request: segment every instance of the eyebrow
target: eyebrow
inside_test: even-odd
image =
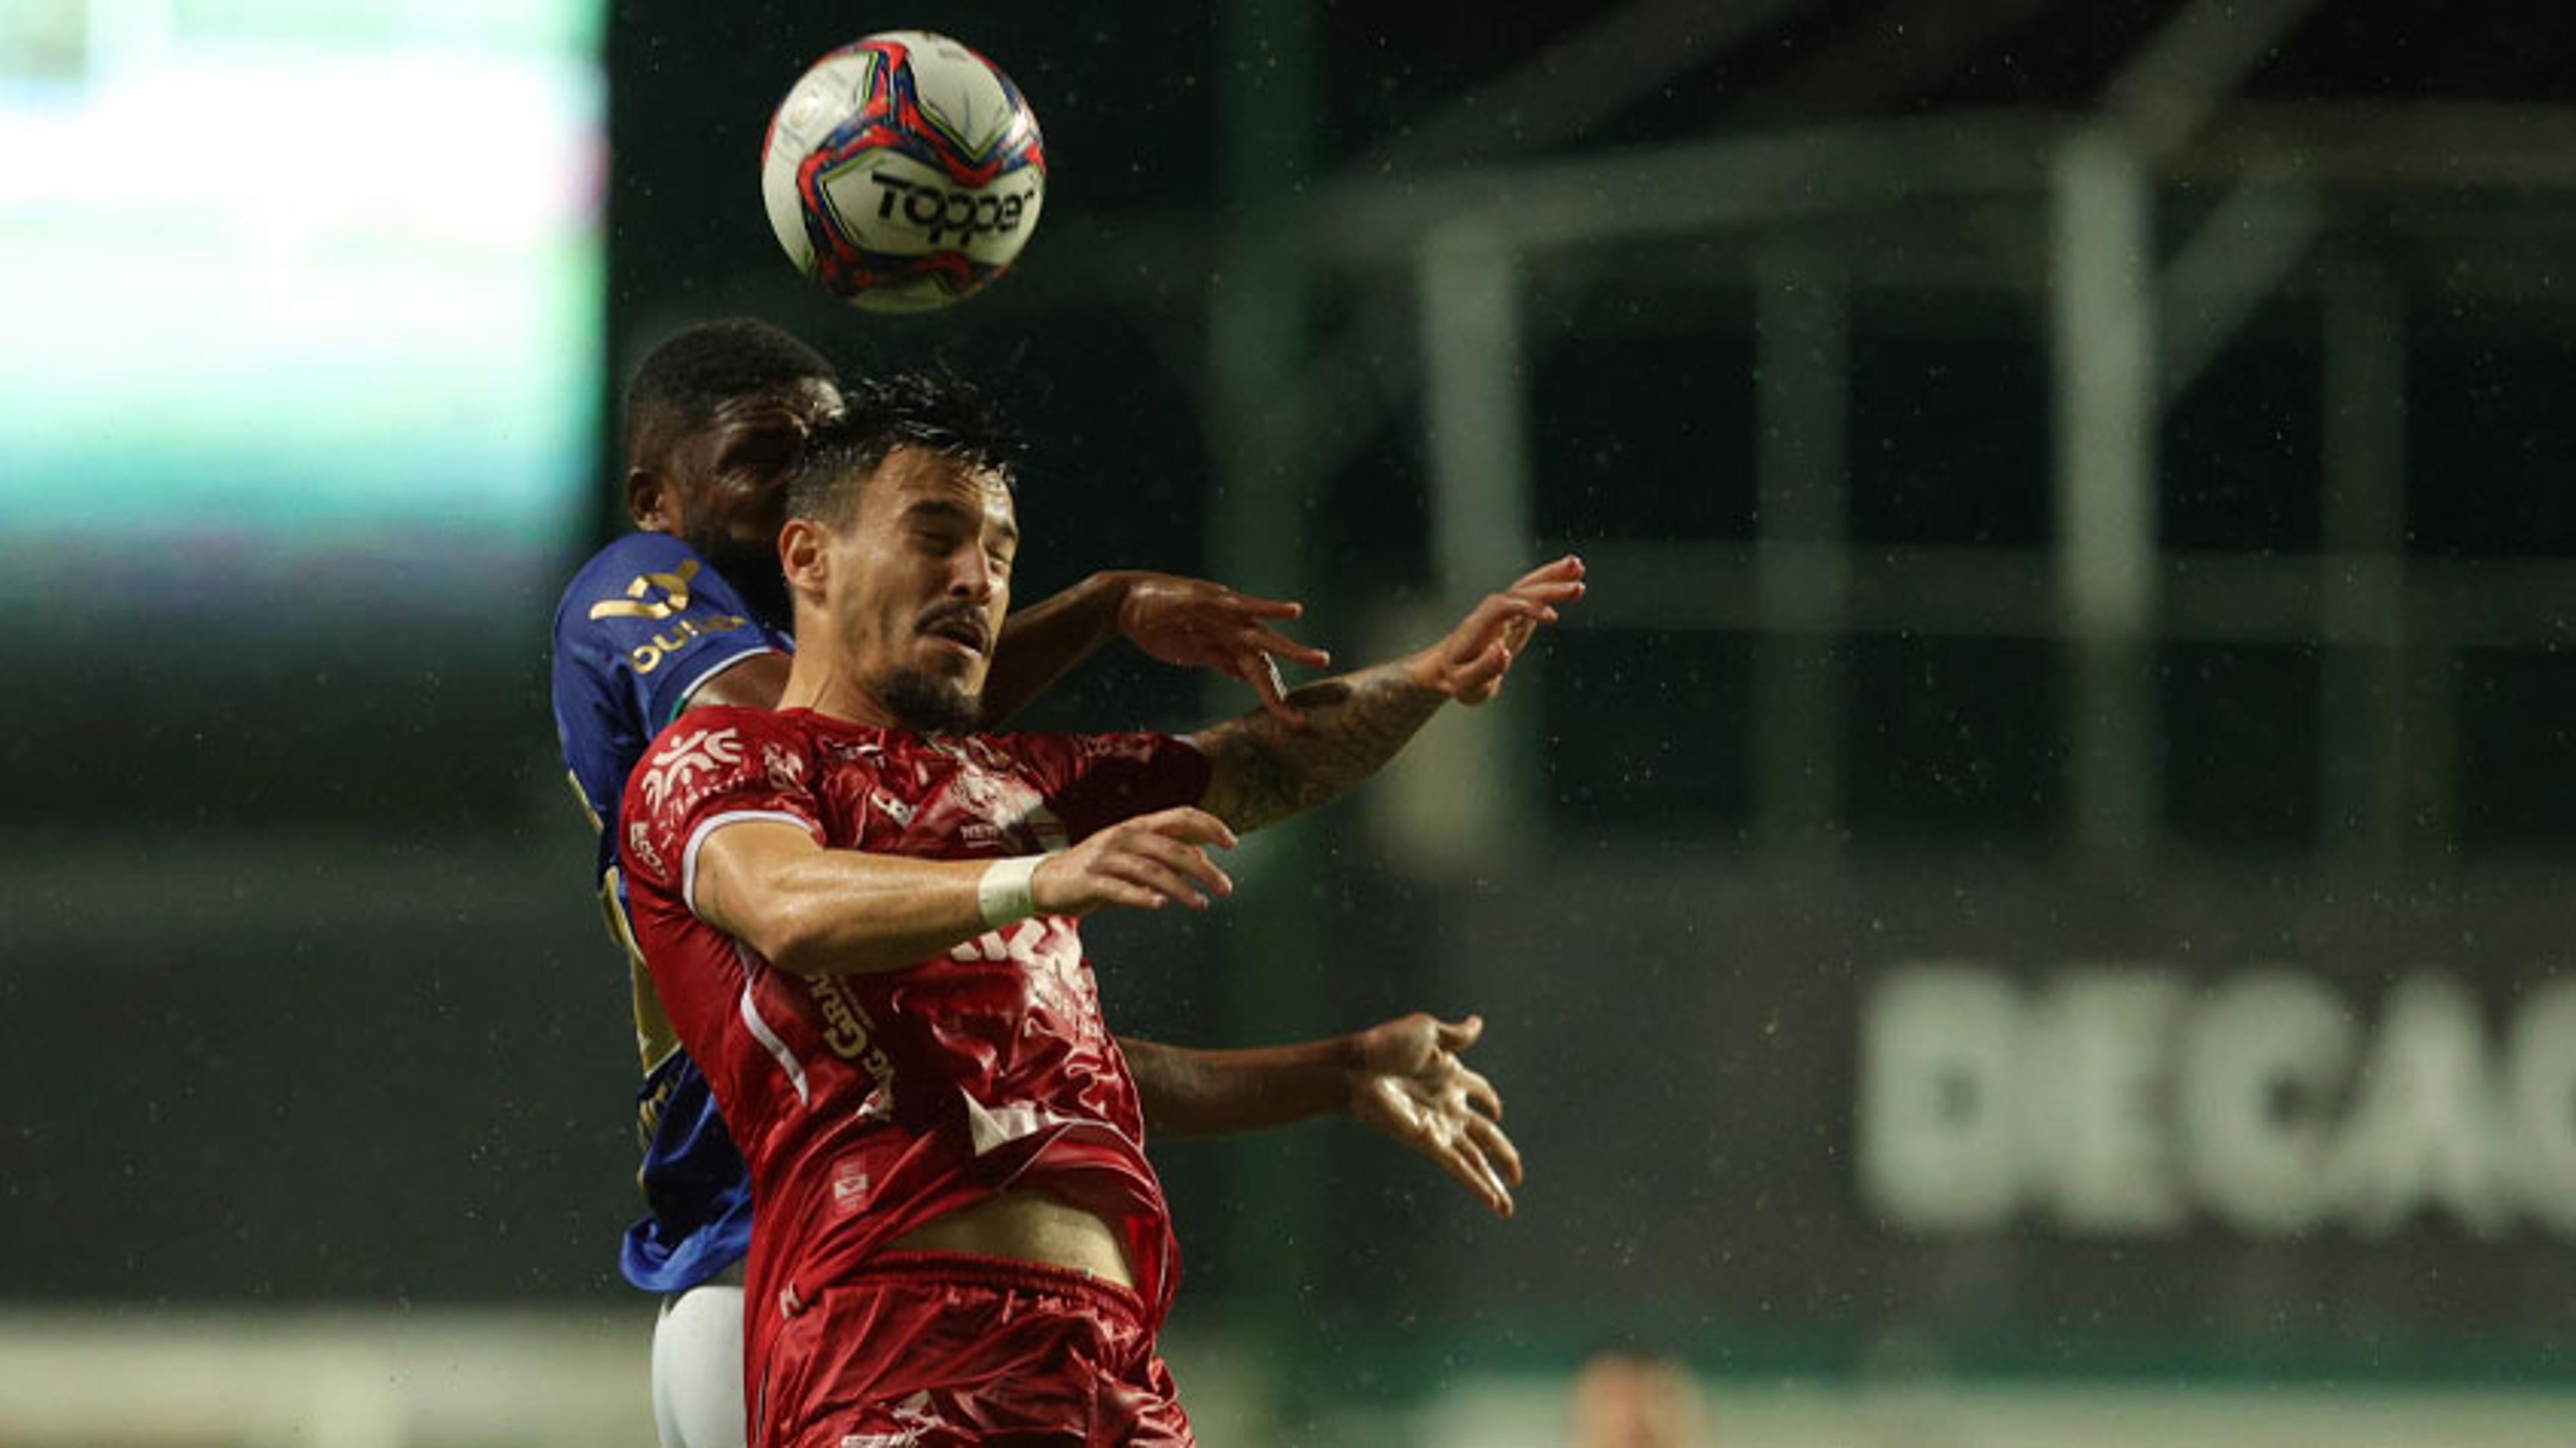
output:
[[[905,509],[905,518],[932,518],[953,522],[972,528],[981,528],[988,515],[953,500],[941,498],[914,502]],[[1016,544],[1021,537],[1015,521],[1004,521],[997,530],[1009,542]]]

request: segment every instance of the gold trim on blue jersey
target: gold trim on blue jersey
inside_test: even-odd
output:
[[[604,823],[589,797],[578,775],[567,768],[566,778],[579,804],[583,814],[596,836],[604,832]]]
[[[631,1006],[642,1070],[649,1076],[680,1048],[678,1037],[654,989],[645,959],[621,899],[618,870],[614,866],[604,872],[598,897],[607,930],[626,958],[630,974]]]

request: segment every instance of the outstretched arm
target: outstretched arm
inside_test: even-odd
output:
[[[1269,622],[1295,620],[1303,611],[1297,603],[1260,599],[1211,582],[1151,572],[1101,572],[1006,619],[983,691],[979,728],[995,728],[1114,637],[1125,637],[1148,655],[1175,666],[1207,669],[1252,683],[1265,706],[1293,724],[1296,713],[1285,704],[1277,659],[1314,669],[1329,664],[1329,655],[1279,634]],[[683,702],[683,708],[717,703],[773,709],[784,688],[789,659],[779,652],[749,656],[705,681]]]
[[[1381,768],[1443,704],[1453,701],[1472,706],[1488,701],[1538,626],[1557,620],[1556,606],[1583,596],[1583,563],[1570,555],[1532,571],[1505,590],[1485,597],[1442,641],[1403,659],[1299,688],[1285,702],[1305,717],[1293,725],[1274,712],[1253,713],[1202,732],[1195,739],[1211,760],[1212,776],[1203,806],[1239,831],[1252,830],[1332,799]]]
[[[1142,571],[1097,573],[1051,598],[1012,614],[1005,622],[983,690],[980,728],[996,727],[1113,637],[1125,637],[1153,658],[1179,666],[1207,669],[1253,683],[1265,707],[1285,711],[1276,658],[1312,668],[1327,665],[1329,656],[1279,634],[1270,624],[1299,617],[1300,604],[1257,598],[1211,582]]]
[[[1515,1209],[1509,1189],[1524,1179],[1519,1153],[1499,1126],[1502,1104],[1492,1085],[1458,1057],[1482,1034],[1480,1018],[1450,1023],[1418,1012],[1352,1034],[1288,1046],[1235,1050],[1195,1050],[1120,1037],[1152,1132],[1178,1137],[1264,1129],[1321,1115],[1348,1115],[1430,1159],[1498,1215],[1509,1217]]]
[[[754,816],[715,827],[697,848],[687,904],[698,916],[739,939],[783,971],[799,975],[896,970],[927,959],[1006,921],[995,916],[990,861],[925,859],[823,847],[799,825]],[[1013,920],[1035,913],[1082,917],[1107,906],[1159,909],[1174,899],[1204,909],[1209,895],[1230,894],[1233,884],[1207,857],[1206,847],[1230,848],[1236,839],[1219,820],[1195,808],[1175,808],[1130,819],[1096,832],[1066,851],[1018,862],[1030,868],[1006,918]]]

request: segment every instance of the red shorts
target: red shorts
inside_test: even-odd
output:
[[[946,1253],[880,1253],[851,1281],[828,1289],[782,1326],[762,1368],[751,1441],[760,1448],[947,1448],[951,1445],[1195,1445],[1137,1294],[1076,1271],[1005,1259]]]

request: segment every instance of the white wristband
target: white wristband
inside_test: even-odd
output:
[[[1045,859],[1045,855],[1028,855],[995,861],[981,875],[977,888],[978,903],[983,922],[988,928],[999,928],[1028,918],[1037,913],[1033,897],[1032,880],[1036,868]]]

